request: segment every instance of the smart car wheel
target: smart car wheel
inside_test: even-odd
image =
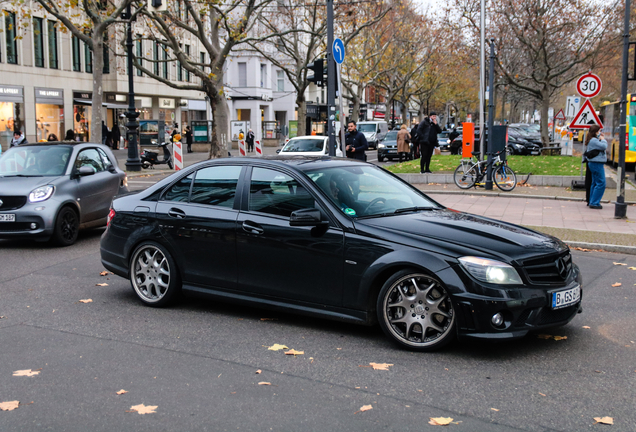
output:
[[[79,231],[79,216],[71,207],[64,207],[59,212],[55,222],[55,230],[52,238],[55,243],[61,246],[69,246],[75,243],[77,239]]]
[[[150,306],[159,307],[165,306],[172,302],[179,291],[181,286],[180,280],[176,265],[169,253],[165,248],[155,243],[144,243],[137,248],[133,254],[130,264],[130,278],[133,289],[141,301],[145,304]]]
[[[404,270],[396,274],[386,282],[380,292],[377,303],[377,309],[378,319],[383,330],[393,341],[406,348],[417,351],[433,351],[446,345],[454,339],[456,322],[453,305],[449,293],[440,281],[428,275],[410,270]]]

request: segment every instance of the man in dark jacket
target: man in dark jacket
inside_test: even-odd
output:
[[[249,130],[246,137],[247,149],[248,152],[253,152],[254,150],[255,135],[252,129],[249,129]]]
[[[430,168],[430,161],[434,150],[438,145],[438,134],[442,131],[437,122],[437,116],[435,112],[431,112],[428,117],[423,120],[418,126],[417,135],[419,140],[421,156],[420,163],[420,173],[431,173]]]
[[[348,121],[348,132],[345,139],[346,149],[346,157],[366,161],[366,156],[365,152],[368,148],[368,143],[363,133],[357,131],[355,121]]]
[[[413,158],[416,159],[420,158],[419,138],[417,134],[418,124],[419,123],[414,123],[411,128],[410,133],[411,137],[411,141],[413,144]]]

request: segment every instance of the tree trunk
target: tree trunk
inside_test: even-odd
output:
[[[360,99],[357,94],[356,95],[352,95],[353,106],[352,111],[351,120],[358,122],[360,119],[359,115],[360,107]],[[345,109],[348,109],[348,105],[347,108]]]
[[[298,107],[297,133],[297,136],[303,136],[307,134],[306,127],[306,116],[307,112],[306,107],[306,102],[304,97],[304,93],[299,93],[296,100],[296,103]]]
[[[104,61],[103,52],[103,41],[104,31],[100,25],[96,25],[92,34],[93,50],[93,72],[92,76],[93,80],[92,103],[91,128],[90,133],[90,142],[97,143],[102,143],[102,112],[103,90],[102,82]]]
[[[550,96],[548,90],[543,90],[541,93],[542,100],[541,107],[541,118],[540,122],[541,132],[541,137],[544,147],[549,145],[550,140],[549,137],[549,132],[548,121],[549,123],[548,113],[550,102]]]

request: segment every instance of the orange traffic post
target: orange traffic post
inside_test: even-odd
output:
[[[463,123],[462,152],[462,158],[471,158],[474,150],[474,143],[475,139],[474,132],[474,123],[470,122]]]

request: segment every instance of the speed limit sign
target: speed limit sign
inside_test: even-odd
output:
[[[600,93],[602,86],[601,80],[598,76],[591,73],[587,73],[579,78],[577,82],[577,90],[580,95],[585,98],[591,98],[596,96]]]

